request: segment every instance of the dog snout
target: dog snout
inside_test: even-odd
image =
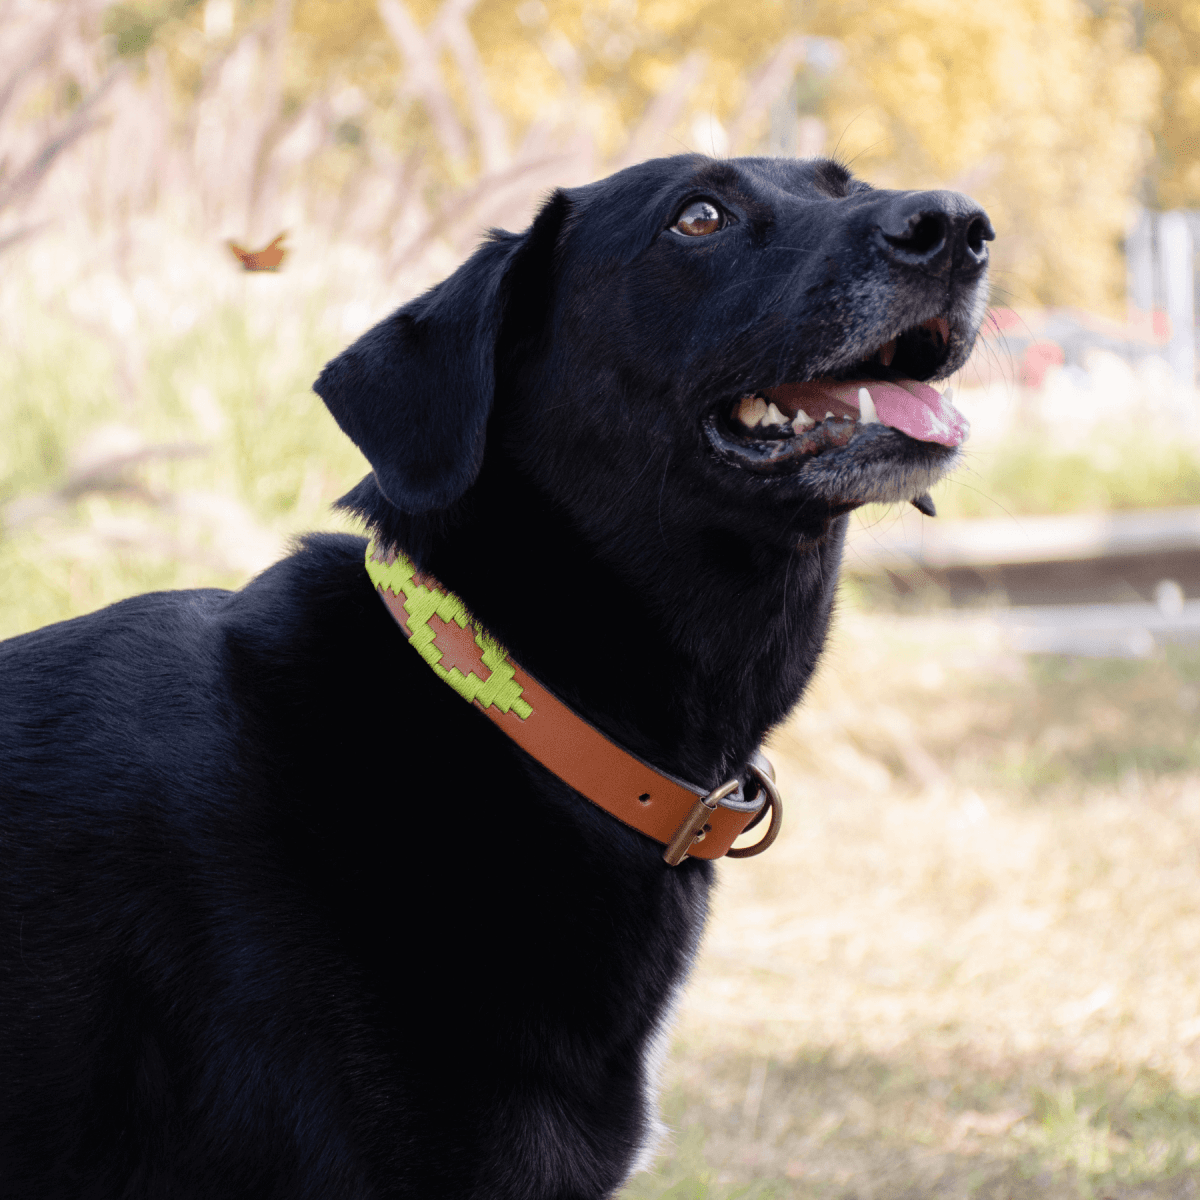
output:
[[[994,229],[985,210],[964,194],[946,191],[903,193],[890,199],[878,212],[876,232],[886,258],[899,265],[917,268],[926,273],[941,275],[949,273],[971,274],[980,271],[988,262],[987,243],[995,238]]]

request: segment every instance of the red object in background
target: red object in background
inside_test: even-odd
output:
[[[1046,374],[1052,366],[1062,366],[1065,361],[1064,351],[1057,343],[1046,341],[1032,342],[1026,349],[1019,368],[1018,377],[1021,386],[1038,389],[1043,385]]]
[[[1151,311],[1130,308],[1126,323],[1139,337],[1149,339],[1161,346],[1171,341],[1171,323],[1168,314],[1159,308]]]
[[[260,251],[250,251],[230,240],[226,243],[246,272],[277,271],[287,254],[287,250],[282,244],[287,235],[286,231],[281,233]]]

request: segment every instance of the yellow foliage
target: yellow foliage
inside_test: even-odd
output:
[[[1193,0],[1155,0],[1145,5],[1144,48],[1152,55],[1162,74],[1162,103],[1155,130],[1156,154],[1154,177],[1150,180],[1149,199],[1159,208],[1200,207],[1200,4]]]
[[[827,115],[840,140],[838,152],[874,181],[907,187],[942,185],[967,189],[987,206],[1001,236],[994,249],[1000,291],[1016,302],[1075,303],[1094,308],[1112,304],[1120,294],[1122,275],[1119,246],[1147,156],[1146,128],[1155,111],[1157,77],[1153,62],[1133,50],[1133,32],[1127,13],[1118,7],[1099,17],[1078,0],[1018,0],[999,7],[991,0],[891,0],[887,3],[826,1],[805,9],[813,29],[841,40],[847,59],[827,106]]]
[[[487,94],[501,115],[510,152],[527,137],[549,145],[581,131],[593,140],[598,171],[621,147],[656,95],[673,86],[683,63],[700,64],[677,121],[645,152],[720,151],[712,122],[738,134],[732,153],[762,150],[768,130],[768,105],[738,124],[757,73],[786,39],[801,33],[836,40],[842,62],[832,74],[801,64],[791,90],[802,114],[822,117],[830,134],[826,147],[874,182],[901,187],[953,186],[971,192],[989,208],[1000,234],[994,256],[1003,297],[1017,303],[1079,303],[1093,308],[1114,306],[1122,293],[1120,242],[1147,169],[1161,70],[1174,116],[1161,125],[1159,140],[1169,164],[1159,181],[1162,196],[1190,196],[1200,177],[1186,151],[1200,123],[1200,3],[1171,0],[1147,16],[1147,53],[1141,52],[1127,6],[1066,0],[820,0],[770,0],[755,4],[691,0],[479,0],[468,17]],[[375,0],[293,0],[286,80],[293,108],[321,93],[353,88],[362,100],[346,139],[381,140],[395,151],[430,148],[425,186],[453,190],[487,166],[472,114],[471,81],[444,41],[436,52],[447,95],[469,133],[469,161],[438,148],[437,125],[407,74]],[[440,0],[405,0],[416,28],[434,30],[445,11]],[[238,29],[269,20],[285,0],[255,0],[238,8]],[[180,20],[194,31],[202,26],[204,6],[196,4]]]

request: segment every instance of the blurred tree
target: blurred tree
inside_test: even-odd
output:
[[[1119,244],[1151,150],[1146,130],[1156,116],[1158,79],[1154,64],[1137,50],[1133,15],[1125,4],[1068,0],[1012,0],[1001,6],[990,0],[817,0],[806,8],[809,27],[841,39],[847,61],[826,107],[832,128],[840,137],[838,152],[875,181],[911,187],[940,183],[971,192],[987,206],[1002,237],[995,245],[996,284],[1012,303],[1067,303],[1114,308],[1124,286]]]
[[[1146,201],[1156,208],[1200,207],[1200,4],[1195,0],[1149,0],[1141,16],[1144,49],[1158,66],[1162,77],[1162,106],[1155,130],[1155,161],[1147,180]]]
[[[473,181],[498,178],[513,155],[585,134],[594,145],[596,171],[645,154],[692,150],[716,154],[768,149],[834,153],[877,183],[894,186],[955,186],[971,192],[989,207],[1002,237],[995,247],[996,281],[1008,301],[1114,306],[1121,291],[1120,241],[1149,156],[1148,130],[1156,119],[1158,72],[1150,56],[1136,48],[1135,15],[1125,0],[924,0],[769,0],[753,5],[700,0],[204,0],[127,0],[112,28],[119,44],[138,50],[152,38],[169,50],[181,88],[199,93],[209,63],[256,25],[291,29],[279,90],[280,127],[263,135],[265,147],[286,133],[286,119],[320,95],[328,97],[328,123],[343,164],[366,160],[381,146],[405,158],[404,176],[445,197]],[[1185,19],[1200,22],[1200,0],[1165,0],[1176,16],[1147,19],[1147,47],[1171,44],[1180,63],[1200,44]],[[1200,116],[1200,73],[1189,65],[1191,83],[1168,87],[1170,102]],[[1163,176],[1164,194],[1186,176],[1200,190],[1200,166]],[[1170,154],[1187,134],[1159,135]],[[827,47],[840,44],[836,71]]]
[[[470,17],[494,99],[519,127],[584,120],[609,151],[689,55],[703,54],[706,69],[689,96],[691,113],[672,130],[677,148],[721,153],[723,127],[734,128],[755,71],[788,35],[807,32],[838,40],[843,50],[841,68],[831,77],[797,63],[793,93],[800,114],[821,114],[834,137],[824,149],[850,161],[874,182],[905,187],[944,185],[970,190],[987,205],[1004,237],[996,246],[997,284],[1011,301],[1112,306],[1119,300],[1123,281],[1119,245],[1148,157],[1147,129],[1156,116],[1158,78],[1153,61],[1137,51],[1134,15],[1126,5],[1062,0],[938,0],[815,0],[743,5],[688,0],[610,0],[607,5],[571,0],[483,0]],[[1182,164],[1163,186],[1200,195],[1200,167],[1182,152],[1200,124],[1200,2],[1174,0],[1175,24],[1161,18],[1147,30],[1147,47],[1170,41],[1171,53],[1191,72],[1168,98],[1188,118],[1159,136],[1171,163]],[[297,23],[321,49],[318,72],[345,70],[362,48],[331,29],[367,26],[375,0],[298,0]],[[762,119],[735,138],[734,151],[758,148],[768,131]],[[411,9],[422,22],[433,21],[437,0],[412,0]],[[800,148],[814,150],[810,124]],[[1154,49],[1154,59],[1165,65],[1167,50]]]

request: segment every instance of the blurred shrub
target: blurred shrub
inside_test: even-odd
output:
[[[1159,438],[1131,435],[1121,427],[1097,434],[1086,448],[1062,449],[1041,430],[975,452],[968,446],[964,465],[937,488],[936,500],[939,514],[950,517],[996,517],[1005,515],[1092,512],[1195,504],[1200,495],[1200,457],[1194,444],[1184,440],[1172,443]]]
[[[141,358],[130,371],[101,334],[84,330],[70,318],[42,316],[21,336],[3,340],[0,364],[0,470],[0,638],[84,612],[138,592],[173,587],[236,586],[284,553],[287,537],[314,527],[350,527],[328,507],[369,469],[311,390],[311,380],[339,343],[318,321],[319,305],[288,314],[272,310],[280,301],[282,279],[255,279],[257,314],[210,296],[211,307],[185,331],[142,313]]]

